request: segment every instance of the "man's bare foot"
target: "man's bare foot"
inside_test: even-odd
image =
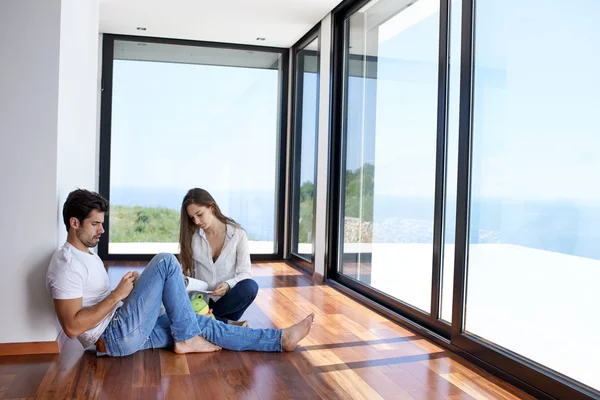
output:
[[[196,336],[192,338],[182,342],[176,342],[174,346],[174,352],[178,354],[194,353],[198,353],[213,352],[221,350],[221,347],[215,345],[204,338],[200,336]]]
[[[245,321],[238,321],[228,320],[228,324],[233,325],[240,326],[245,328],[249,328],[250,326],[248,322],[249,321],[243,320]]]
[[[305,318],[305,319],[294,325],[287,328],[283,329],[282,336],[282,347],[283,351],[288,351],[290,352],[294,350],[300,340],[307,336],[311,328],[314,318],[314,313],[312,313]]]

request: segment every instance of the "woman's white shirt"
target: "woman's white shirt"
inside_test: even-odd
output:
[[[239,282],[251,277],[251,266],[247,235],[243,229],[226,224],[226,233],[222,251],[214,263],[212,256],[213,251],[206,237],[204,230],[200,228],[195,232],[192,238],[192,256],[194,260],[194,277],[208,283],[208,290],[214,290],[221,282],[227,282],[231,289]],[[210,297],[217,298],[215,295]]]

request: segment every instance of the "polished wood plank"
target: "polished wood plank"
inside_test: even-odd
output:
[[[70,389],[76,375],[76,371],[79,367],[83,350],[78,341],[73,341],[69,340],[64,342],[62,348],[63,350],[56,361],[52,363],[39,388],[37,394],[36,399],[41,400],[50,400],[67,398]]]
[[[186,356],[174,353],[173,351],[164,349],[158,350],[159,354],[160,362],[160,368],[162,376],[175,375],[189,375],[190,371],[188,365]]]
[[[164,400],[164,396],[161,389],[160,390],[160,383],[158,387],[137,387],[133,388],[132,393],[132,400]]]
[[[197,399],[195,392],[193,383],[190,375],[172,375],[162,377],[161,386],[163,395],[165,400]]]
[[[101,357],[97,358],[97,363],[90,362],[89,367],[93,371],[94,367],[103,369],[104,375],[101,385],[95,387],[99,399],[130,399],[133,391],[133,375],[134,359],[132,355],[125,357]]]
[[[126,384],[117,384],[112,383],[108,384],[104,384],[100,387],[98,393],[94,393],[92,398],[97,398],[100,400],[130,400],[132,396],[133,390],[133,386]]]
[[[34,400],[37,398],[33,397],[28,397],[24,398],[5,398],[2,400]]]
[[[0,375],[0,399],[2,399],[4,395],[4,394],[14,379],[16,375]]]
[[[151,350],[138,352],[133,355],[133,366],[134,370],[133,373],[133,388],[145,388],[160,387],[161,383],[161,365],[160,350],[152,349]]]
[[[97,399],[100,395],[109,361],[106,357],[96,357],[95,353],[88,351],[81,352],[79,362],[75,371],[73,381],[69,389],[68,399]],[[73,339],[73,344],[77,341]]]
[[[311,276],[284,263],[273,262],[253,265],[253,275],[262,289],[243,317],[255,328],[284,328],[314,311],[316,318],[310,334],[293,353],[234,352],[225,350],[217,353],[177,355],[170,350],[146,350],[124,358],[97,357],[94,351],[83,350],[77,340],[66,340],[60,355],[0,356],[0,400],[20,398],[53,399],[257,399],[261,400],[280,399],[446,399],[461,400],[484,399],[533,399],[528,395],[461,358],[349,298],[328,285],[313,281]],[[143,271],[144,263],[113,263],[107,263],[111,285],[115,286],[128,270]]]
[[[254,375],[249,375],[245,369],[243,364],[238,354],[240,353],[224,350],[218,356],[214,358],[217,366],[217,370],[220,374],[224,383],[225,392],[228,398],[236,398],[257,399],[259,398],[253,388],[261,383],[254,380]]]
[[[57,355],[28,355],[24,356],[24,363],[18,366],[16,375],[8,387],[3,396],[4,399],[11,399],[35,397],[45,375],[52,363],[57,359]]]
[[[191,375],[192,384],[195,392],[196,399],[228,399],[225,389],[226,384],[221,377],[220,372],[212,370],[203,372],[201,375]]]

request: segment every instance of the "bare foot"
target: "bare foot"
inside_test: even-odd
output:
[[[213,352],[221,350],[221,347],[215,345],[204,338],[200,336],[196,336],[192,338],[182,342],[176,342],[174,346],[174,352],[178,354],[194,353],[198,353]]]
[[[312,313],[305,318],[305,319],[294,325],[290,327],[283,329],[282,336],[282,349],[289,352],[293,351],[297,345],[300,340],[307,336],[311,328],[314,318],[314,313]]]
[[[228,324],[233,325],[240,326],[245,328],[249,328],[250,326],[248,322],[249,321],[243,320],[245,321],[238,321],[228,320]]]

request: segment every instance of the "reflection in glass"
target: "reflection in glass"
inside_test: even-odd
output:
[[[110,178],[109,254],[153,254],[164,251],[178,254],[179,211],[183,197],[189,188],[202,187],[212,194],[224,213],[241,224],[247,230],[251,253],[274,253],[276,200],[277,148],[279,130],[280,54],[263,52],[123,41],[115,41],[113,76]]]
[[[343,234],[343,263],[340,272],[426,312],[430,312],[431,292],[434,194],[435,184],[439,19],[439,1],[422,0],[410,5],[410,1],[382,0],[368,4],[349,18],[348,56],[345,61],[346,83],[345,155],[343,168],[345,172],[344,191],[345,196]]]
[[[600,280],[600,187],[597,183],[600,169],[600,130],[597,120],[600,98],[599,52],[595,50],[600,39],[597,17],[600,13],[600,2],[575,0],[568,4],[534,0],[526,2],[478,1],[476,11],[471,208],[466,313],[466,330],[471,333],[598,389],[600,385],[597,362],[600,357],[600,319],[596,318],[600,295],[596,285]],[[556,329],[559,324],[570,329]]]
[[[299,161],[299,165],[294,161],[294,181],[292,211],[292,252],[312,263],[313,251],[313,234],[316,185],[316,145],[318,118],[318,72],[319,68],[318,43],[317,37],[312,42],[298,52],[296,59],[296,67],[297,71],[295,101],[296,110],[294,132],[294,159]]]

